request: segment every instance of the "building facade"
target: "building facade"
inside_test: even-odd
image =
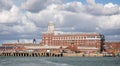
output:
[[[116,53],[120,52],[120,42],[116,42],[112,41],[114,42],[108,41],[106,41],[105,44],[105,48],[106,52],[111,53]]]
[[[44,32],[42,35],[42,40],[41,44],[43,45],[54,46],[68,46],[72,44],[77,45],[75,46],[85,47],[89,47],[98,48],[98,51],[100,51],[102,46],[104,43],[104,35],[97,33],[80,33],[66,32],[54,31],[53,29],[54,25],[51,21],[48,25],[48,31]]]

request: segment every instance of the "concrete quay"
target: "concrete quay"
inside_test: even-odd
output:
[[[118,56],[113,54],[109,54],[97,53],[99,54],[92,53],[88,54],[80,53],[64,53],[63,56],[70,57],[68,56],[73,57],[116,57]]]
[[[67,56],[80,57],[103,57],[103,54],[90,54],[78,53],[64,53],[63,56]]]

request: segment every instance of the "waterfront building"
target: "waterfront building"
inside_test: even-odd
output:
[[[0,53],[5,52],[15,52],[15,47],[13,46],[0,46]]]
[[[98,49],[99,53],[101,49],[102,50],[101,48],[104,43],[104,35],[97,33],[88,33],[74,32],[68,32],[54,31],[54,26],[53,22],[50,22],[48,25],[48,31],[44,32],[43,32],[42,36],[42,40],[41,44],[43,45],[54,46],[69,46],[73,44],[77,46],[78,47],[82,47],[80,48],[84,47],[84,49],[88,49],[88,47],[90,51],[94,49],[94,48]],[[82,50],[79,51],[86,51],[82,49]]]
[[[116,54],[120,52],[120,42],[112,41],[107,41],[106,40],[105,45],[106,52],[111,53],[115,53]]]

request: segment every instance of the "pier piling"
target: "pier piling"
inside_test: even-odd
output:
[[[19,52],[21,53],[16,52],[12,53],[14,52],[3,52],[5,53],[1,53],[0,56],[25,56],[26,58],[26,56],[39,57],[60,57],[64,56],[60,53],[48,53],[42,52],[44,53],[40,52],[42,53],[36,52],[29,53],[27,52]]]

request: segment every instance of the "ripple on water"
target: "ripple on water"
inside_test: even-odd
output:
[[[108,57],[91,57],[93,58],[85,57],[0,57],[0,66],[120,66],[120,58],[117,58],[111,57],[112,58]]]

